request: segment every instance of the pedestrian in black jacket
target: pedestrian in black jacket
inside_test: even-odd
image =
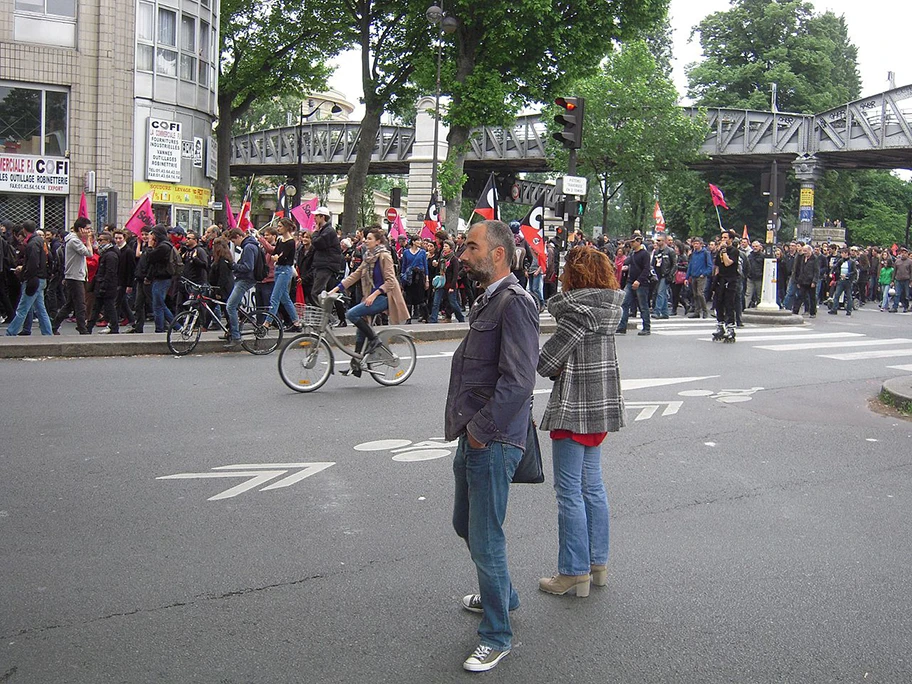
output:
[[[44,238],[36,233],[36,224],[31,221],[25,221],[18,232],[24,242],[24,257],[22,265],[16,267],[15,272],[21,284],[20,296],[14,319],[7,328],[6,336],[16,336],[21,332],[27,317],[31,317],[33,309],[37,314],[42,335],[52,336],[52,325],[44,304],[44,293],[47,283],[47,261]]]
[[[95,300],[91,316],[87,324],[88,332],[92,333],[102,311],[103,311],[109,327],[99,332],[114,334],[119,333],[119,317],[116,306],[119,283],[119,265],[120,261],[119,250],[113,245],[113,235],[106,231],[99,234],[97,241],[100,254],[98,268],[95,278]]]

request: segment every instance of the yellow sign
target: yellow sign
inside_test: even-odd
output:
[[[134,182],[134,200],[138,200],[149,192],[153,193],[152,202],[179,205],[186,205],[202,207],[207,207],[211,198],[211,189],[160,182]]]
[[[802,188],[800,191],[800,207],[814,207],[814,189],[808,188]]]

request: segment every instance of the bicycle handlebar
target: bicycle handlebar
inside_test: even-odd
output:
[[[189,291],[200,292],[211,292],[214,288],[214,286],[207,284],[200,284],[193,281],[187,278],[182,276],[180,281],[186,286]]]

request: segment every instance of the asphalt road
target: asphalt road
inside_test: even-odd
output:
[[[870,410],[883,379],[912,372],[912,317],[867,309],[850,318],[821,315],[803,330],[743,328],[734,346],[709,342],[710,326],[682,319],[656,323],[648,339],[629,334],[618,340],[629,425],[604,443],[604,468],[612,511],[609,583],[584,599],[541,594],[536,580],[556,571],[556,506],[550,484],[512,488],[507,527],[511,571],[523,603],[514,615],[515,651],[487,676],[462,672],[461,662],[476,644],[477,616],[460,609],[459,597],[476,590],[474,566],[449,525],[452,501],[451,447],[442,440],[442,416],[453,341],[419,344],[419,367],[404,387],[392,388],[336,375],[315,394],[297,395],[280,383],[275,356],[225,355],[0,362],[3,413],[0,419],[0,683],[456,682],[481,677],[506,682],[909,682],[912,678],[912,544],[909,533],[912,422]],[[550,382],[540,380],[535,413],[540,416]],[[543,435],[546,467],[550,469],[550,443]]]

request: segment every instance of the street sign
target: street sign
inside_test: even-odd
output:
[[[395,221],[398,216],[398,212],[397,209],[391,207],[386,210],[385,215],[387,221],[391,223]]]
[[[587,180],[585,177],[571,176],[565,176],[557,180],[561,194],[585,197],[587,194]]]

